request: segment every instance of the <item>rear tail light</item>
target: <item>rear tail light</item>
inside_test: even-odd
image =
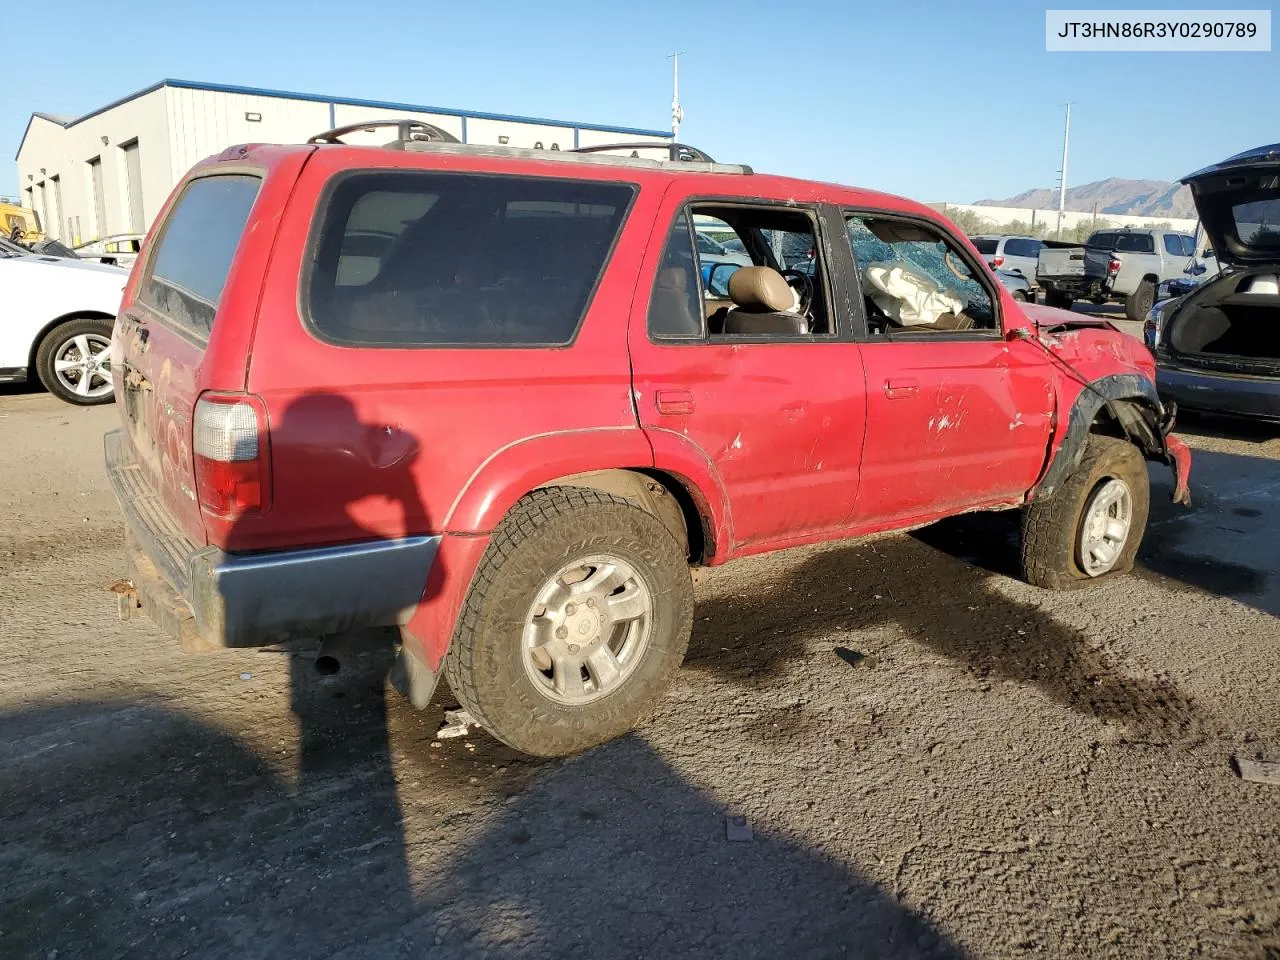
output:
[[[1111,258],[1108,263],[1108,273],[1117,273],[1121,268],[1121,262],[1117,259]]]
[[[1000,268],[1005,261],[1004,255],[996,255],[991,261],[991,266],[994,268]]]
[[[267,440],[267,423],[265,407],[258,397],[242,393],[204,393],[196,403],[193,425],[193,448],[197,493],[203,511],[221,518],[233,519],[249,514],[261,513],[268,509],[270,493]]]

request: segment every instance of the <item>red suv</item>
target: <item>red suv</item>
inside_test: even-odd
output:
[[[635,158],[636,145],[588,153],[462,145],[415,126],[385,148],[345,145],[334,132],[305,145],[235,147],[191,170],[166,204],[132,274],[114,336],[121,429],[106,437],[108,470],[128,523],[135,602],[191,648],[251,646],[375,625],[398,625],[403,639],[393,681],[418,707],[426,705],[442,672],[459,700],[498,739],[535,755],[569,754],[626,732],[654,705],[685,654],[693,605],[690,568],[792,546],[918,526],[965,511],[1022,508],[1024,576],[1055,589],[1130,570],[1146,524],[1149,493],[1145,457],[1175,466],[1175,499],[1186,499],[1189,458],[1155,392],[1153,359],[1142,344],[1098,320],[1013,302],[963,235],[928,207],[876,192],[763,175],[673,146],[670,160]],[[699,234],[739,240],[744,256],[701,260]]]

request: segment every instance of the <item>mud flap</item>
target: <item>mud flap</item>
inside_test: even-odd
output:
[[[414,641],[403,637],[398,655],[391,669],[389,678],[392,686],[416,708],[420,710],[425,708],[430,702],[439,679],[439,672],[432,669],[413,652]]]

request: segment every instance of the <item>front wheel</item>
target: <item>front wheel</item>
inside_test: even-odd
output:
[[[1149,508],[1149,485],[1145,460],[1134,444],[1119,438],[1095,435],[1089,437],[1082,460],[1051,498],[1032,502],[1024,511],[1022,521],[1021,567],[1024,578],[1033,585],[1058,590],[1079,586],[1101,577],[1131,572],[1145,530]]]
[[[79,405],[94,405],[109,402],[113,399],[111,348],[113,321],[109,319],[84,318],[65,322],[50,331],[41,342],[36,354],[36,373],[48,391],[68,403]]]
[[[497,529],[472,583],[443,671],[456,698],[484,728],[514,749],[538,756],[566,756],[622,735],[652,711],[684,657],[691,629],[693,597],[687,558],[660,520],[626,500],[591,489],[564,487],[536,491],[524,499]]]

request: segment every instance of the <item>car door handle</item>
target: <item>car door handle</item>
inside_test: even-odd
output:
[[[918,381],[911,379],[893,379],[885,381],[884,388],[886,397],[890,399],[900,399],[913,397],[918,395],[919,391]]]
[[[689,391],[682,390],[658,390],[655,396],[655,404],[659,413],[665,415],[684,415],[693,414],[695,407],[694,395]]]

